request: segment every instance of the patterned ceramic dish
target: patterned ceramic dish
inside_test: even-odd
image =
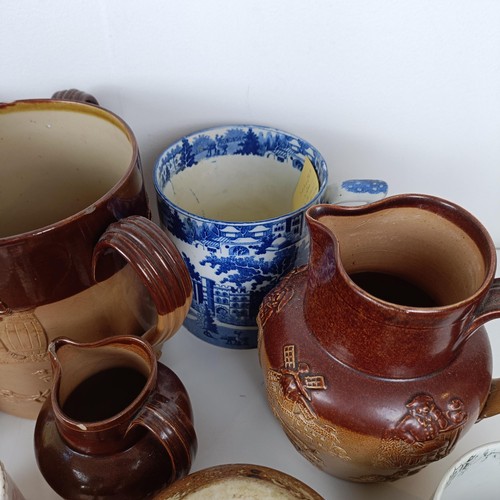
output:
[[[473,449],[458,459],[446,473],[439,484],[431,500],[469,500],[475,498],[479,500],[497,500],[500,496],[500,442],[493,442]]]

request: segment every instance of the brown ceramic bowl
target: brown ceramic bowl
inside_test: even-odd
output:
[[[308,486],[297,479],[285,473],[264,466],[245,464],[228,464],[216,466],[195,472],[178,481],[155,496],[153,500],[230,500],[234,499],[257,500],[271,499],[278,500],[289,500],[293,499],[308,500],[322,500],[321,496]]]

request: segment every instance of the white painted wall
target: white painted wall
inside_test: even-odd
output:
[[[147,177],[156,157],[169,142],[189,132],[214,124],[251,122],[279,127],[307,138],[323,153],[335,178],[376,177],[388,180],[392,192],[423,192],[445,197],[472,211],[486,226],[500,247],[500,1],[491,0],[107,0],[0,0],[0,100],[7,101],[30,97],[47,97],[61,88],[76,87],[93,93],[104,107],[111,109],[127,121],[138,138]]]

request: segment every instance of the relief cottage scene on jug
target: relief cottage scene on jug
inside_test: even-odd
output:
[[[292,271],[265,297],[259,312],[259,355],[270,407],[296,449],[319,468],[333,475],[355,482],[383,482],[405,477],[450,454],[458,441],[479,419],[498,413],[498,393],[491,390],[491,349],[483,323],[498,315],[498,282],[494,278],[495,250],[485,231],[474,218],[463,209],[444,200],[424,195],[397,195],[362,207],[317,205],[308,209],[306,217],[311,234],[311,249],[308,264]],[[384,278],[383,286],[372,286],[369,292],[351,277],[361,272],[372,273],[371,282]],[[439,280],[426,273],[431,268]],[[385,275],[396,276],[398,280],[386,279]],[[470,270],[461,277],[460,270]]]

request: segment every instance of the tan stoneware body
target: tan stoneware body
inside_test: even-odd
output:
[[[130,129],[120,118],[96,105],[95,99],[75,91],[57,94],[54,99],[18,101],[0,105],[0,411],[34,419],[49,393],[51,377],[47,348],[50,341],[62,335],[84,343],[115,335],[126,334],[142,336],[158,349],[178,329],[185,317],[191,301],[191,282],[180,253],[159,228],[149,220],[150,214],[136,141]],[[74,102],[66,99],[78,99],[85,102]]]
[[[189,472],[197,446],[190,401],[184,386],[174,372],[156,360],[155,354],[149,343],[137,337],[119,336],[92,343],[77,343],[65,338],[55,339],[49,347],[54,373],[51,397],[45,401],[36,421],[34,441],[35,454],[41,473],[52,488],[62,497],[80,500],[97,498],[126,500],[150,498],[153,494]],[[125,378],[111,385],[102,384],[81,401],[83,414],[87,415],[86,420],[79,420],[73,406],[71,411],[65,405],[74,391],[91,377],[112,369],[130,369],[144,377],[144,383],[132,393],[130,380]],[[126,405],[118,407],[116,413],[110,411],[101,421],[87,416],[89,412],[101,412],[103,401],[127,401]],[[110,390],[104,393],[103,386]]]
[[[446,455],[478,419],[500,412],[500,400],[492,374],[491,350],[483,322],[500,316],[500,281],[495,279],[496,254],[492,241],[480,223],[463,209],[442,199],[423,195],[399,195],[362,207],[315,206],[308,210],[307,219],[311,236],[311,251],[308,265],[293,271],[265,298],[259,313],[259,353],[270,406],[296,449],[317,466],[330,474],[357,482],[377,482],[401,478]],[[417,302],[391,281],[383,281],[377,292],[356,280],[360,273],[383,273],[412,284],[431,298],[432,303]]]

